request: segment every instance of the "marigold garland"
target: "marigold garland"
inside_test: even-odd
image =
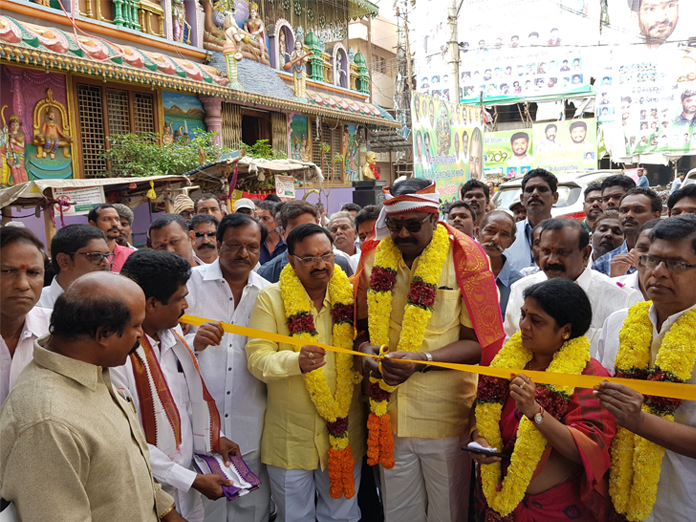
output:
[[[683,314],[664,336],[653,367],[650,366],[653,326],[648,313],[653,302],[642,302],[631,307],[619,335],[620,346],[615,361],[615,376],[647,380],[678,382],[687,382],[691,377],[696,357],[696,310],[691,310]],[[616,511],[632,522],[640,522],[647,519],[652,511],[656,498],[665,448],[636,435],[620,426],[611,446],[611,463],[609,489]],[[647,396],[641,410],[673,421],[675,411],[681,405],[679,400]]]
[[[436,296],[437,285],[446,261],[449,248],[449,237],[446,228],[438,224],[431,241],[422,253],[411,283],[402,323],[402,329],[397,346],[397,351],[420,352],[426,327],[431,317]],[[368,322],[371,345],[389,345],[389,324],[391,315],[393,290],[395,284],[399,261],[403,255],[389,236],[381,241],[377,248],[367,296],[368,304]],[[369,388],[371,414],[368,423],[368,465],[380,464],[389,470],[394,466],[393,449],[393,436],[387,408],[390,396],[397,388],[387,384],[381,379],[372,379]]]
[[[524,417],[520,420],[514,448],[506,476],[501,483],[502,468],[500,462],[481,466],[482,488],[487,500],[488,506],[503,517],[511,514],[523,498],[535,471],[545,450],[547,441],[531,420]],[[479,435],[488,441],[491,447],[502,449],[503,445],[500,423],[503,408],[509,393],[509,380],[482,376],[479,381],[475,413]],[[583,336],[565,342],[559,351],[555,353],[546,372],[576,375],[581,374],[590,359],[589,341]],[[492,361],[490,366],[523,370],[534,355],[522,346],[521,333],[516,333],[505,345]],[[535,399],[554,417],[559,418],[563,415],[574,389],[570,386],[538,385]]]
[[[348,416],[355,386],[360,382],[361,376],[353,370],[353,355],[347,354],[335,353],[336,379],[335,395],[331,393],[323,368],[316,369],[304,375],[306,388],[318,413],[326,422],[331,447],[328,452],[328,471],[331,485],[330,493],[333,498],[339,498],[344,495],[348,500],[355,495],[353,470],[355,463],[348,435]],[[307,340],[309,344],[316,341],[318,336],[311,311],[313,305],[302,284],[292,266],[288,263],[281,273],[280,285],[288,326],[292,336]],[[353,320],[353,297],[352,288],[346,275],[340,267],[336,266],[328,287],[328,294],[332,307],[331,311],[333,323],[331,345],[353,350],[354,333]],[[295,350],[299,351],[301,347],[296,345]]]

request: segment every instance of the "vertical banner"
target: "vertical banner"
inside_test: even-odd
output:
[[[597,142],[596,121],[592,119],[583,119],[533,124],[534,155],[533,168],[541,167],[556,173],[573,172],[597,169]]]
[[[481,179],[483,174],[483,146],[484,140],[482,115],[479,107],[448,102],[418,93],[413,93],[411,103],[413,145],[414,149],[414,177],[436,180],[438,190],[445,200],[456,199],[459,184],[463,183],[469,179]]]
[[[532,129],[520,129],[522,130],[502,131],[486,133],[484,148],[484,173],[486,178],[513,178],[522,175],[531,170],[533,162],[533,134]]]

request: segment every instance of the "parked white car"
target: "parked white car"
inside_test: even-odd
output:
[[[558,202],[552,207],[552,217],[556,218],[560,217],[581,220],[586,217],[583,206],[584,198],[583,194],[586,187],[593,182],[600,182],[611,175],[622,174],[622,170],[600,170],[577,173],[557,175],[558,181],[558,186],[557,190],[559,195]],[[510,205],[519,200],[522,193],[522,175],[513,180],[502,184],[492,199],[493,205],[499,209],[509,209]]]

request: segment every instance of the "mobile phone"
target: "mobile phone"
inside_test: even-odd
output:
[[[490,452],[476,448],[462,447],[461,449],[468,452],[481,455],[494,457],[498,457],[509,460],[511,456],[507,454],[495,452]]]

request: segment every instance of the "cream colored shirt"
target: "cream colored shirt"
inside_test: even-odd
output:
[[[14,502],[22,521],[80,522],[155,522],[174,505],[173,498],[164,492],[152,477],[147,446],[133,407],[117,394],[111,383],[108,369],[99,367],[52,352],[45,349],[49,336],[44,336],[35,342],[33,360],[20,376],[0,412],[0,492],[6,500]]]
[[[246,345],[249,368],[253,375],[267,384],[268,396],[261,447],[262,463],[288,469],[315,470],[319,465],[323,471],[328,464],[329,437],[325,422],[318,413],[308,394],[299,365],[299,354],[291,344],[281,344],[253,337]],[[279,282],[260,290],[249,323],[249,327],[290,336]],[[349,438],[355,459],[360,460],[365,453],[365,420],[360,393],[360,386],[356,386],[349,414]],[[318,342],[322,344],[332,344],[332,330],[331,303],[325,298],[321,312],[312,307],[312,314],[318,334]],[[334,352],[327,352],[324,370],[330,390],[334,394],[336,377]]]
[[[393,432],[400,437],[443,438],[460,435],[467,431],[469,411],[476,396],[477,377],[472,374],[456,371],[436,371],[427,373],[415,373],[392,394],[388,411],[392,421]],[[460,339],[461,326],[473,327],[457,281],[453,256],[452,239],[445,264],[439,281],[433,313],[425,331],[421,352],[432,352]],[[419,256],[414,262],[410,270],[400,258],[393,294],[389,334],[389,351],[396,351],[402,327],[403,317],[411,282],[420,261]],[[375,255],[373,251],[365,259],[365,267],[359,283],[358,305],[358,320],[367,318],[367,293]]]

